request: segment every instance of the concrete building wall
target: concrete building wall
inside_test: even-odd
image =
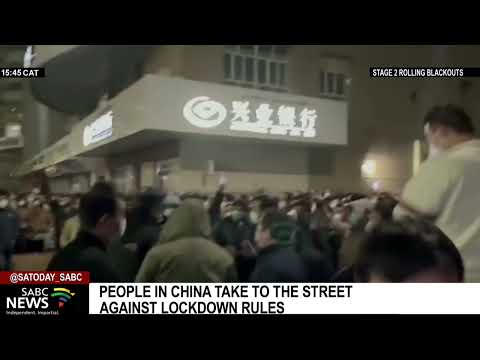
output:
[[[411,79],[371,79],[369,75],[369,66],[422,66],[430,64],[432,59],[431,48],[427,46],[332,46],[313,45],[309,46],[293,46],[288,57],[287,85],[290,93],[314,97],[320,97],[319,76],[321,70],[336,68],[351,77],[351,83],[347,90],[349,105],[349,147],[311,149],[308,159],[309,186],[320,189],[326,186],[356,190],[364,190],[373,179],[362,179],[360,168],[363,161],[368,157],[377,161],[377,169],[376,180],[380,180],[388,190],[399,190],[411,174],[411,148],[415,139],[421,136],[420,122],[423,109],[418,98],[421,91],[429,91],[430,87],[425,88],[421,80]],[[186,46],[185,53],[187,57],[184,63],[184,76],[194,80],[223,83],[223,46],[217,45],[208,46]],[[251,163],[252,159],[249,151],[236,154],[236,163]],[[292,163],[299,160],[290,156]],[[288,164],[284,174],[289,173]],[[198,157],[203,154],[199,150]],[[320,173],[313,169],[321,169]]]
[[[423,138],[422,120],[428,109],[437,104],[454,103],[464,106],[479,125],[480,105],[477,100],[480,93],[480,82],[476,79],[372,79],[369,75],[369,68],[375,66],[403,67],[446,66],[476,66],[480,59],[480,48],[473,46],[428,46],[414,45],[410,46],[390,45],[381,46],[315,45],[293,46],[289,54],[287,80],[289,93],[315,97],[319,96],[319,74],[321,69],[336,67],[348,75],[351,81],[347,89],[349,105],[349,145],[345,147],[310,149],[309,164],[309,187],[314,188],[333,187],[341,189],[358,190],[367,190],[375,180],[379,180],[384,190],[400,191],[412,174],[413,141]],[[213,82],[223,82],[223,45],[198,46],[185,46],[184,76],[195,80]],[[369,177],[362,176],[361,165],[365,159],[375,160],[377,166],[375,174]],[[251,159],[248,152],[236,155],[239,163],[248,163]],[[311,172],[316,168],[322,169],[321,173]],[[243,181],[248,182],[249,172]]]
[[[319,75],[321,69],[334,69],[344,72],[351,80],[347,90],[349,105],[349,144],[345,147],[322,147],[297,150],[288,145],[283,148],[256,145],[229,155],[228,147],[220,143],[186,144],[183,153],[182,170],[168,177],[170,184],[182,190],[189,190],[216,187],[219,175],[205,175],[206,160],[216,160],[217,170],[226,174],[232,187],[248,191],[260,186],[291,190],[299,188],[321,189],[325,187],[347,190],[366,190],[374,181],[379,180],[384,190],[399,191],[412,173],[412,153],[414,140],[423,138],[422,120],[427,110],[435,104],[451,102],[464,106],[480,127],[480,105],[477,100],[480,93],[480,81],[476,79],[372,79],[369,75],[369,68],[375,66],[401,67],[428,66],[476,66],[480,60],[480,47],[468,46],[325,45],[293,45],[288,58],[287,84],[290,93],[314,97],[320,96]],[[199,81],[223,83],[223,63],[224,47],[220,45],[160,45],[154,52],[145,66],[145,72],[181,77]],[[375,160],[377,166],[375,174],[366,177],[362,175],[361,166],[365,159]],[[110,163],[114,166],[137,160],[133,155],[120,158],[113,156]],[[29,134],[43,133],[41,108],[34,117],[38,123]],[[158,149],[154,149],[151,156],[143,156],[146,161],[156,159]],[[33,138],[28,151],[41,146]],[[231,145],[230,149],[237,149],[236,145]]]

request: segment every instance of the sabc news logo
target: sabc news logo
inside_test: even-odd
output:
[[[53,292],[47,286],[42,288],[22,288],[20,296],[6,298],[6,310],[47,310],[50,306],[49,299],[58,304],[56,308],[60,309],[75,296],[75,293],[66,288],[53,288]]]

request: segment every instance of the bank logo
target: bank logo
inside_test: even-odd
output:
[[[220,103],[209,99],[211,98],[204,96],[197,97],[187,102],[183,109],[183,114],[186,120],[196,127],[203,128],[212,128],[221,124],[227,118],[227,109]]]
[[[223,104],[212,100],[208,97],[196,97],[185,104],[183,111],[183,115],[192,125],[202,128],[213,128],[219,125],[226,119],[227,115],[231,113],[229,129],[232,131],[247,132],[261,134],[267,134],[284,137],[295,137],[314,138],[317,134],[317,121],[318,115],[316,109],[310,109],[305,107],[299,108],[287,105],[273,106],[267,103],[262,103],[254,108],[250,101],[232,101],[231,106],[231,111],[226,108]]]
[[[64,304],[68,302],[68,301],[76,294],[65,288],[54,288],[54,292],[50,295],[53,299],[57,299],[58,301],[58,307],[61,308],[65,305]]]

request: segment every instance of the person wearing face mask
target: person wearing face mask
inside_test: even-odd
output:
[[[1,190],[0,193],[0,261],[0,269],[4,271],[8,271],[12,270],[12,257],[19,232],[19,220],[17,214],[9,206],[8,192]]]
[[[139,197],[137,212],[140,219],[135,232],[132,236],[135,244],[136,244],[136,253],[140,265],[142,263],[149,250],[155,245],[158,240],[164,224],[174,211],[180,204],[180,200],[176,195],[170,194],[166,195],[152,190],[143,194]]]
[[[110,241],[107,247],[107,253],[109,260],[123,280],[127,282],[133,282],[136,274],[140,265],[135,249],[128,247],[123,241],[122,237],[124,236],[128,223],[126,217],[127,203],[127,199],[125,198],[118,197],[119,210],[120,228],[118,235]]]
[[[212,229],[214,228],[221,219],[222,215],[222,211],[221,206],[224,200],[225,196],[225,192],[226,184],[223,180],[219,185],[218,189],[217,189],[211,202],[209,202],[209,207],[207,210],[210,220]]]
[[[90,282],[122,282],[126,280],[115,267],[107,252],[110,242],[120,237],[122,215],[121,214],[121,206],[113,188],[107,189],[108,185],[106,184],[102,186],[102,191],[98,192],[93,189],[82,197],[80,201],[79,214],[81,228],[75,240],[62,249],[53,257],[48,266],[48,271],[86,271],[90,272]]]
[[[394,196],[399,202],[394,211],[394,219],[398,220],[408,217],[421,218],[435,223],[455,244],[459,249],[465,261],[466,275],[466,282],[480,282],[480,191],[478,191],[480,182],[480,140],[475,137],[475,128],[472,120],[462,108],[454,105],[435,106],[428,112],[424,120],[425,130],[425,136],[432,150],[430,158],[421,165],[416,175],[408,181],[402,193],[398,198]]]
[[[312,250],[314,246],[310,227],[311,213],[311,202],[308,194],[300,194],[293,198],[289,208],[287,208],[287,214],[294,222],[297,226],[297,229],[295,233],[295,248],[300,253],[308,252]]]
[[[311,215],[312,203],[309,194],[299,194],[292,200],[291,207],[287,213],[296,226],[292,239],[294,248],[301,258],[306,267],[308,275],[308,281],[317,282],[327,282],[334,273],[334,263],[331,258],[332,256],[327,237],[328,233],[322,229],[318,231],[313,231],[311,227],[312,213]]]
[[[48,248],[50,244],[49,240],[52,238],[54,229],[54,220],[52,214],[48,208],[46,208],[45,204],[40,198],[36,198],[33,202],[26,215],[26,221],[31,232],[32,239],[29,246],[32,252],[40,252],[44,251],[46,247]]]
[[[253,248],[254,235],[255,231],[255,227],[250,220],[248,214],[248,207],[246,203],[240,200],[237,200],[232,203],[227,205],[225,211],[223,219],[217,225],[213,231],[213,239],[221,246],[229,251],[235,259],[240,282],[247,281],[255,263],[255,254]]]

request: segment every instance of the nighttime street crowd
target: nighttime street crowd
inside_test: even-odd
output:
[[[434,108],[425,117],[425,136],[430,146],[430,155],[398,196],[385,192],[353,193],[330,190],[273,194],[263,190],[243,194],[229,191],[227,182],[223,181],[215,193],[172,193],[151,188],[129,199],[117,193],[113,184],[98,181],[86,194],[75,196],[42,194],[38,188],[27,194],[0,193],[0,223],[2,258],[0,265],[6,270],[14,267],[13,255],[18,253],[49,251],[54,253],[47,270],[90,270],[91,282],[257,282],[261,283],[306,282],[467,282],[469,273],[476,275],[476,259],[480,253],[480,205],[478,187],[480,180],[480,141],[474,137],[475,130],[471,119],[458,107],[448,105]]]

